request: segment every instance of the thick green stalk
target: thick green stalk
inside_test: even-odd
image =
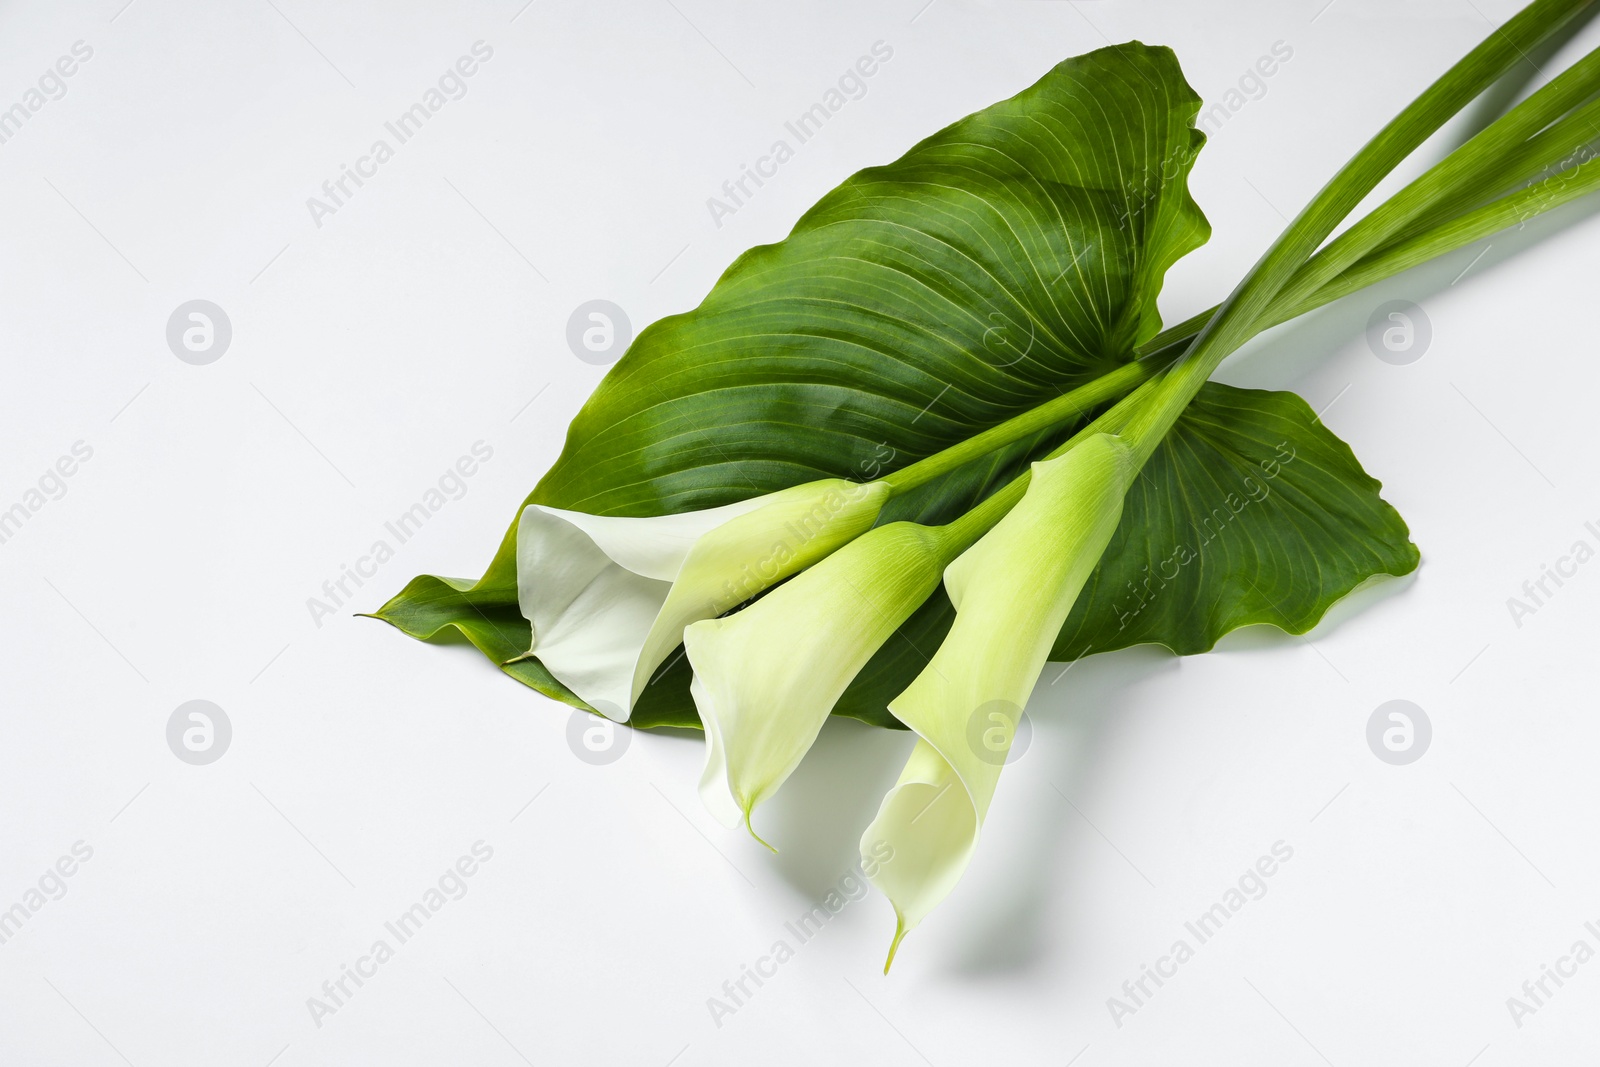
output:
[[[1512,110],[1443,159],[1317,252],[1286,284],[1279,296],[1286,304],[1297,304],[1342,273],[1344,269],[1387,241],[1420,214],[1475,178],[1502,165],[1507,155],[1564,116],[1600,89],[1600,51],[1595,49]]]
[[[973,543],[999,521],[1023,496],[1031,479],[1031,470],[1026,470],[959,518],[943,527],[959,551]],[[1152,377],[1043,458],[1047,460],[1057,458],[1096,433],[1115,432],[1116,427],[1125,422],[1131,413],[1147,402],[1161,384],[1161,379]]]
[[[1409,139],[1419,144],[1449,116],[1439,112],[1450,103],[1464,107],[1471,87],[1494,79],[1482,70],[1452,78],[1468,60],[1510,66],[1505,54],[1489,47],[1491,37],[1386,128],[1403,127],[1387,144],[1381,135],[1363,151],[1374,157],[1361,167],[1362,155],[1340,172],[1349,184],[1339,190],[1339,177],[1308,207],[1251,274],[1276,266],[1280,283],[1253,329],[1235,326],[1230,336],[1243,335],[1231,348],[1213,339],[1211,353],[1192,354],[1207,342],[1206,336],[1165,376],[1148,380],[1046,457],[1053,459],[1096,432],[1120,432],[1132,438],[1142,464],[1223,357],[1255,333],[1600,188],[1600,160],[1587,162],[1485,206],[1369,254],[1306,296],[1286,287],[1293,265],[1284,247],[1299,250],[1306,258],[1340,220],[1328,220],[1342,201],[1346,212],[1366,194],[1357,190],[1366,182],[1368,192],[1381,178],[1380,167],[1398,165],[1395,155]],[[1154,369],[1179,356],[1196,335],[1217,336],[1210,327],[1221,311],[1246,305],[1238,298],[1251,280],[1249,276],[1229,300],[1165,331],[1141,348],[1141,362]],[[955,543],[965,547],[994,525],[1021,498],[1031,478],[1027,471],[945,528]],[[1518,55],[1532,37],[1552,32],[1583,5],[1532,4],[1514,21],[1539,13],[1556,20],[1538,28],[1526,20],[1514,27],[1520,36],[1506,45]],[[1580,112],[1550,127],[1548,114],[1538,124],[1550,138],[1517,157],[1525,167],[1547,166],[1539,161],[1591,117]],[[1496,151],[1503,166],[1510,137],[1478,142],[1474,164],[1481,172]],[[1454,170],[1456,181],[1473,181],[1469,167]],[[1450,188],[1431,192],[1436,199],[1450,195]],[[1532,125],[1528,111],[1515,121]],[[1327,227],[1320,236],[1311,236],[1317,226]],[[1297,240],[1292,231],[1305,225]]]
[[[1442,224],[1433,229],[1379,250],[1346,271],[1322,290],[1296,306],[1276,305],[1262,328],[1291,319],[1317,307],[1515,225],[1600,190],[1600,158],[1595,158]]]
[[[1362,260],[1298,306],[1275,305],[1262,326],[1264,330],[1488,236],[1600,190],[1600,158],[1595,158],[1416,236],[1390,246]],[[1026,471],[945,528],[954,540],[953,555],[973,543],[1020,500],[1032,475]],[[1138,388],[1043,458],[1054,459],[1095,433],[1113,432],[1160,387],[1160,378],[1144,381]],[[1191,338],[1216,309],[1211,309],[1160,336],[1176,335],[1164,347],[1176,347],[1188,339],[1178,333],[1187,329]]]
[[[1262,328],[1268,328],[1497,232],[1600,190],[1600,158],[1595,158],[1457,218],[1429,232],[1388,247],[1358,263],[1299,306],[1275,305]],[[1027,470],[965,514],[945,527],[953,541],[953,555],[973,543],[1020,500],[1032,475]],[[1096,433],[1112,432],[1161,387],[1160,378],[1148,380],[1044,458],[1054,459]],[[1212,312],[1195,317],[1200,321]]]
[[[1600,157],[1565,170],[1489,204],[1392,243],[1362,259],[1310,296],[1290,304],[1280,294],[1258,325],[1258,333],[1514,225],[1519,224],[1600,189]],[[886,477],[896,493],[903,492],[1045,428],[1068,423],[1096,407],[1145,384],[1180,355],[1218,310],[1219,304],[1168,329],[1139,349],[1140,358],[1091,382]],[[1570,149],[1562,149],[1560,156],[1570,155]]]
[[[1552,166],[1564,171],[1582,161],[1583,150],[1600,137],[1600,98],[1577,109],[1503,157],[1484,166],[1479,174],[1452,189],[1385,241],[1386,245],[1412,237],[1525,183],[1546,176]]]
[[[1164,360],[1141,360],[1125,364],[1103,376],[980,433],[956,445],[907,466],[884,477],[894,494],[903,493],[1002,447],[1054,426],[1073,421],[1109,400],[1116,399],[1152,377],[1167,364]]]
[[[1260,323],[1258,333],[1514,225],[1518,225],[1595,190],[1597,173],[1590,165],[1599,157],[1591,155],[1580,164],[1570,166],[1511,195],[1462,213],[1460,199],[1453,217],[1439,216],[1425,228],[1410,227],[1383,247],[1372,252],[1311,295],[1292,303],[1281,293]],[[1553,136],[1519,159],[1494,184],[1478,186],[1484,193],[1463,198],[1469,204],[1523,183],[1551,165],[1572,157],[1600,133],[1600,101],[1594,102],[1546,132]],[[1217,304],[1166,330],[1138,350],[1139,357],[1156,363],[1177,357],[1221,307]],[[1598,124],[1592,136],[1576,141],[1572,140],[1592,123]]]
[[[1342,271],[1398,230],[1416,231],[1419,217],[1436,214],[1437,205],[1475,196],[1472,189],[1513,186],[1570,152],[1569,139],[1590,128],[1600,112],[1600,101],[1561,119],[1561,115],[1600,86],[1599,49],[1519,105],[1300,266],[1279,289],[1262,318],[1215,362],[1259,331],[1339,297],[1421,261],[1409,259],[1425,247],[1435,256],[1476,238],[1466,236],[1473,228],[1451,227],[1415,233],[1404,256],[1374,258],[1348,279]],[[1506,27],[1517,36],[1491,38],[1440,79],[1363,151],[1379,157],[1363,171],[1354,159],[1340,174],[1351,184],[1340,194],[1354,206],[1365,193],[1355,193],[1361,179],[1373,187],[1383,174],[1372,175],[1380,166],[1396,166],[1402,146],[1412,140],[1419,144],[1446,120],[1442,108],[1463,106],[1477,92],[1470,87],[1494,80],[1524,49],[1558,28],[1591,0],[1545,0],[1526,9]],[[1204,331],[1222,304],[1161,333],[1140,349],[1141,359],[884,478],[898,495],[998,449],[1045,429],[1071,421],[1143,383],[1184,352],[1192,338]],[[1162,404],[1173,420],[1181,408],[1174,393]],[[1338,200],[1337,177],[1318,199]],[[1313,216],[1314,201],[1295,226]],[[1184,386],[1196,390],[1210,373]],[[1324,222],[1328,233],[1339,221]],[[1491,77],[1489,64],[1501,64]],[[1479,69],[1467,71],[1475,57]]]
[[[1457,112],[1524,57],[1525,53],[1587,6],[1588,0],[1536,0],[1473,50],[1422,93],[1346,164],[1290,225],[1222,305],[1146,405],[1135,412],[1123,429],[1140,463],[1145,463],[1194,395],[1225,358],[1249,339],[1279,293],[1337,226],[1383,178]]]

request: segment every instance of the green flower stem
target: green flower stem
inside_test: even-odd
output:
[[[1488,236],[1571,202],[1596,189],[1595,157],[1505,197],[1447,219],[1435,220],[1427,229],[1407,232],[1353,265],[1313,294],[1294,303],[1278,298],[1258,326],[1261,332]],[[1157,366],[1177,357],[1220,309],[1219,303],[1166,330],[1139,349],[1139,357]],[[1573,155],[1570,144],[1559,151],[1557,160]],[[1520,185],[1526,178],[1521,176],[1503,185]],[[1600,121],[1600,101],[1596,101],[1596,119]],[[1539,164],[1534,170],[1542,170],[1549,164]]]
[[[1579,108],[1530,139],[1500,160],[1491,160],[1473,179],[1462,182],[1420,214],[1389,240],[1387,244],[1423,233],[1467,210],[1480,206],[1486,201],[1527,182],[1548,176],[1549,167],[1566,170],[1587,158],[1584,150],[1600,137],[1600,98]]]
[[[1569,113],[1600,88],[1600,50],[1594,50],[1364,217],[1319,251],[1283,287],[1278,298],[1290,305],[1297,304],[1342,273],[1344,269],[1379,247],[1421,213],[1484,173],[1496,170],[1508,155],[1536,134]]]
[[[893,494],[906,492],[1000,448],[1045,429],[1072,421],[1108,401],[1122,396],[1153,377],[1172,360],[1168,359],[1137,360],[1123,365],[1101,377],[997,425],[943,451],[924,458],[884,477]]]
[[[1302,264],[1273,296],[1264,316],[1218,356],[1203,377],[1192,371],[1185,388],[1196,392],[1221,358],[1261,331],[1479,238],[1481,228],[1511,209],[1472,214],[1470,224],[1442,223],[1418,232],[1419,222],[1521,183],[1564,157],[1593,136],[1600,113],[1600,100],[1565,114],[1600,87],[1600,50],[1595,51],[1516,107]],[[1382,158],[1359,169],[1360,154],[1306,210],[1291,231],[1311,218],[1330,232],[1342,216],[1329,221],[1311,212],[1321,200],[1348,201],[1345,213],[1366,194],[1354,191],[1364,181],[1368,191],[1398,162],[1433,131],[1520,57],[1523,50],[1557,29],[1592,0],[1545,0],[1530,6],[1444,76],[1362,151]],[[1140,359],[934,455],[884,477],[894,495],[902,493],[1041,430],[1077,419],[1097,406],[1146,383],[1183,353],[1225,305],[1217,305],[1161,333],[1140,349]],[[1527,198],[1515,211],[1536,214],[1582,194],[1568,189],[1561,197]],[[1188,401],[1175,392],[1162,407],[1174,421]],[[1392,254],[1373,251],[1401,230]]]
[[[1338,298],[1512,226],[1517,225],[1600,189],[1600,158],[1590,160],[1452,220],[1425,233],[1389,246],[1354,265],[1328,286],[1298,306],[1276,306],[1266,325],[1275,325]]]
[[[956,555],[974,543],[1021,500],[1031,480],[1031,469],[1025,471],[963,515],[942,528]],[[1096,434],[1111,432],[1153,396],[1161,385],[1161,378],[1151,378],[1140,385],[1121,400],[1045,456],[1044,460],[1055,459]]]
[[[1273,326],[1473,242],[1600,190],[1600,158],[1595,158],[1444,224],[1429,232],[1391,246],[1361,261],[1298,306],[1275,305],[1261,329]],[[1020,500],[1029,482],[1031,472],[1025,472],[944,528],[952,543],[952,557],[976,541]],[[1145,380],[1138,388],[1044,458],[1055,458],[1096,433],[1112,432],[1161,388],[1160,378]],[[1180,348],[1214,314],[1215,308],[1192,318],[1162,336],[1188,330],[1187,336],[1175,336],[1162,349]]]
[[[1570,161],[1600,136],[1600,99],[1593,100],[1547,126],[1551,113],[1562,103],[1600,89],[1600,78],[1593,67],[1579,79],[1587,86],[1575,89],[1567,80],[1555,105],[1550,95],[1530,97],[1395,196],[1309,260],[1292,281],[1293,291],[1281,294],[1276,303],[1299,314],[1355,291],[1336,276],[1356,261],[1346,254],[1358,242],[1369,246],[1356,258],[1369,257],[1374,249],[1425,237],[1459,214],[1524,183],[1540,177],[1550,166]],[[1220,303],[1164,331],[1138,351],[1143,357],[1187,342],[1199,333],[1220,307]],[[1371,239],[1374,218],[1404,214],[1420,199],[1426,205],[1401,227],[1387,227],[1389,234],[1375,244]],[[1263,329],[1294,316],[1276,312],[1267,317]],[[1328,267],[1330,253],[1342,259],[1337,273]],[[1452,250],[1460,244],[1438,245],[1435,255]],[[1532,129],[1541,131],[1519,144],[1515,140]],[[1311,295],[1307,278],[1322,278]],[[1437,180],[1446,162],[1448,185]],[[1574,67],[1556,81],[1574,74]],[[1363,271],[1371,281],[1381,280]],[[1593,62],[1596,52],[1583,61]],[[1482,138],[1495,130],[1493,139]]]
[[[1261,332],[1514,225],[1518,225],[1600,189],[1600,157],[1572,167],[1510,195],[1388,245],[1351,266],[1312,295],[1294,303],[1276,300],[1257,328]],[[1165,331],[1140,349],[1140,358],[1066,394],[885,477],[895,493],[904,492],[1037,431],[1074,420],[1095,407],[1146,384],[1177,358],[1220,308],[1218,304]],[[1560,156],[1570,155],[1571,149],[1563,147]]]
[[[1292,274],[1273,254],[1286,245],[1307,255],[1339,222],[1322,202],[1351,209],[1380,178],[1403,157],[1401,146],[1413,140],[1413,149],[1449,117],[1441,111],[1452,102],[1457,111],[1513,62],[1504,52],[1519,55],[1584,5],[1552,2],[1530,5],[1501,32],[1517,31],[1517,39],[1488,40],[1419,98],[1381,134],[1356,159],[1314,200],[1229,300],[1168,329],[1141,348],[1139,361],[921,463],[940,473],[1037,430],[1083,413],[1090,394],[1105,400],[1135,383],[1138,387],[1045,458],[1055,458],[1095,433],[1119,431],[1133,438],[1139,463],[1144,463],[1221,359],[1256,333],[1600,188],[1600,160],[1588,161],[1520,191],[1359,258],[1307,296],[1282,283],[1253,327],[1234,327],[1232,348],[1213,340],[1210,354],[1181,356],[1225,309],[1239,307],[1238,294],[1266,267],[1276,264],[1281,278]],[[1031,476],[1025,472],[943,529],[955,553],[977,540],[1022,498]],[[1515,124],[1516,137],[1526,142],[1528,128],[1550,127],[1517,159],[1520,166],[1537,171],[1552,152],[1557,160],[1569,153],[1570,136],[1592,117],[1586,108],[1551,127],[1549,114],[1524,112]],[[1477,167],[1499,158],[1502,189],[1526,179],[1527,173],[1505,163],[1508,137],[1474,142]],[[1403,201],[1388,217],[1410,219],[1419,214]],[[1468,167],[1451,169],[1457,181],[1471,181]],[[1181,360],[1169,374],[1154,376],[1173,359]],[[1453,192],[1449,187],[1429,192],[1436,200]],[[1319,237],[1308,237],[1314,226],[1326,228]],[[1293,231],[1303,225],[1308,231],[1295,241]],[[1398,127],[1402,129],[1385,144],[1384,135]],[[1479,70],[1458,71],[1475,60]],[[959,463],[944,459],[960,450]],[[1540,27],[1532,21],[1536,15],[1548,20]],[[982,451],[966,448],[982,439]]]
[[[1312,295],[1291,304],[1280,295],[1258,327],[1261,332],[1514,225],[1518,225],[1597,190],[1596,156],[1560,171],[1517,192],[1464,213],[1432,221],[1426,229],[1409,228],[1398,237],[1350,267]],[[1139,349],[1139,357],[1159,364],[1180,354],[1221,307],[1220,303],[1166,330]],[[1485,185],[1479,187],[1488,195],[1522,183],[1554,163],[1571,157],[1588,142],[1575,143],[1566,135],[1542,145],[1498,183],[1498,190]],[[1600,100],[1571,116],[1573,123],[1564,133],[1575,133],[1578,120],[1600,124]],[[1546,132],[1556,135],[1558,126]],[[1476,194],[1467,201],[1483,199]]]
[[[1510,195],[1396,241],[1360,260],[1313,294],[1292,304],[1279,297],[1258,325],[1258,333],[1512,226],[1517,225],[1600,189],[1600,157],[1567,169]],[[1108,400],[1115,399],[1146,383],[1178,357],[1221,307],[1216,305],[1162,332],[1139,350],[1139,359],[1066,394],[885,477],[895,493],[904,492],[1037,431],[1074,420]],[[1573,154],[1569,140],[1547,142],[1527,165],[1537,171],[1549,164],[1532,160],[1555,156],[1558,161]],[[1600,120],[1600,103],[1591,106]],[[1521,176],[1505,184],[1520,184]]]
[[[1137,463],[1146,463],[1168,431],[1221,361],[1252,337],[1275,300],[1337,226],[1377,184],[1456,113],[1524,57],[1525,53],[1576,15],[1589,0],[1536,0],[1496,31],[1424,91],[1347,163],[1289,226],[1204,327],[1189,350],[1161,380],[1161,387],[1119,428],[1134,448]]]

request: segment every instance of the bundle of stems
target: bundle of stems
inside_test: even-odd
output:
[[[1007,445],[1072,424],[1112,400],[1093,420],[997,491],[929,535],[953,555],[943,578],[956,612],[952,628],[928,663],[888,708],[920,737],[903,771],[861,839],[863,861],[886,843],[897,863],[871,877],[895,907],[897,924],[885,971],[905,935],[949,893],[973,852],[998,772],[960,733],[963,710],[994,708],[996,725],[1013,729],[1061,624],[1108,545],[1132,482],[1224,359],[1267,328],[1582,196],[1600,183],[1600,165],[1588,148],[1600,132],[1600,49],[1586,55],[1336,236],[1334,232],[1383,180],[1472,101],[1587,8],[1591,0],[1536,0],[1434,82],[1352,158],[1297,216],[1221,304],[1156,336],[1132,362],[1024,414],[887,476],[890,494],[904,492]],[[737,691],[717,676],[737,676],[707,645],[717,623],[702,623],[684,633],[709,736],[738,720],[737,702],[713,697],[713,687]],[[716,749],[730,743],[714,736],[707,765],[731,782],[746,816],[763,791],[759,758],[729,775]]]
[[[1327,239],[1352,210],[1419,147],[1473,100],[1583,12],[1594,0],[1536,0],[1454,65],[1373,138],[1302,210],[1225,301],[1167,329],[1143,346],[1132,362],[884,478],[895,494],[903,493],[1041,431],[1074,424],[1111,400],[1117,403],[1047,456],[1057,457],[1096,432],[1114,432],[1134,442],[1140,464],[1147,460],[1201,386],[1225,359],[1256,334],[1571,202],[1600,187],[1600,48],[1588,53],[1334,238]],[[1021,498],[1030,476],[1026,471],[955,522],[965,542],[981,536]]]
[[[1388,177],[1464,108],[1581,16],[1596,0],[1535,0],[1436,80],[1358,152],[1303,209],[1222,303],[1160,333],[1131,353],[1119,339],[1112,370],[951,446],[874,479],[821,478],[712,508],[638,517],[568,510],[530,498],[506,542],[516,556],[491,568],[496,593],[505,588],[507,568],[531,641],[506,667],[533,661],[588,707],[624,722],[680,643],[693,673],[689,693],[708,742],[700,796],[726,825],[742,823],[794,770],[857,675],[942,584],[948,598],[948,630],[884,710],[919,739],[861,842],[863,861],[897,913],[894,947],[950,892],[970,859],[1022,710],[1085,584],[1107,558],[1136,479],[1224,359],[1265,330],[1573,201],[1600,187],[1600,49],[1579,59],[1354,222],[1345,223]],[[1033,463],[1016,477],[969,497],[943,525],[881,520],[886,502],[984,459]],[[1161,61],[1172,71],[1167,152],[1183,174],[1201,140],[1176,109],[1198,104],[1168,53],[1134,43],[1057,68],[1089,85],[1091,64]],[[1324,606],[1366,577],[1416,563],[1402,520],[1394,520],[1367,540],[1392,553],[1328,593]],[[1337,530],[1314,546],[1304,525],[1287,524],[1262,535],[1320,567],[1319,546],[1340,545]],[[421,579],[418,599],[458,597],[465,585]],[[1133,200],[1145,198],[1130,165],[1113,179]],[[1378,513],[1377,482],[1354,471]],[[1044,243],[1073,242],[1046,219]],[[1187,198],[1186,188],[1156,184],[1162,195]],[[1185,199],[1186,225],[1205,226]],[[648,375],[649,350],[630,373]]]

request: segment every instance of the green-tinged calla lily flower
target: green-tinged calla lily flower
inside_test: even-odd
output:
[[[897,521],[869,531],[781,587],[733,615],[694,623],[684,631],[684,645],[695,673],[691,691],[707,733],[707,758],[699,789],[706,806],[730,828],[742,820],[749,829],[751,809],[774,793],[801,761],[846,687],[884,642],[934,591],[957,545],[948,529]]]
[[[774,583],[814,563],[870,528],[891,491],[883,482],[857,483],[839,479],[822,479],[714,509],[654,517],[599,516],[535,505],[524,508],[516,531],[519,607],[532,626],[533,640],[529,652],[577,696],[611,718],[624,722],[652,674],[680,643],[686,625],[720,615]]]
[[[970,860],[1016,725],[1056,637],[1082,587],[1097,564],[1120,519],[1124,495],[1136,471],[1133,452],[1120,438],[1098,433],[1056,459],[1035,463],[1025,496],[994,528],[946,568],[945,584],[958,615],[928,666],[888,708],[920,737],[903,772],[861,840],[863,856],[885,843],[892,847],[894,860],[879,867],[871,880],[896,908],[897,928],[885,967],[886,972],[901,939],[951,892]]]

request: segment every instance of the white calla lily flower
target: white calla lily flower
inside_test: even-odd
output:
[[[928,666],[888,708],[919,737],[903,772],[860,842],[864,856],[888,843],[895,859],[879,867],[871,880],[896,908],[897,927],[885,971],[903,937],[952,891],[972,856],[1017,722],[1053,644],[1082,587],[1095,568],[1120,519],[1125,493],[1137,469],[1133,452],[1120,438],[1098,433],[1058,458],[1033,464],[1031,481],[1023,498],[994,528],[946,568],[945,583],[958,615]]]
[[[823,479],[713,509],[652,517],[599,516],[536,505],[524,508],[517,530],[518,605],[533,629],[529,653],[577,696],[609,717],[624,722],[652,674],[680,643],[686,625],[721,614],[769,586],[820,559],[871,527],[890,491],[884,483]]]
[[[695,672],[691,690],[706,730],[707,754],[699,791],[706,806],[729,828],[742,821],[757,839],[749,818],[754,807],[773,794],[797,767],[850,682],[889,637],[935,591],[956,544],[947,528],[897,522],[873,529],[735,615],[693,623],[684,631],[684,645]]]

